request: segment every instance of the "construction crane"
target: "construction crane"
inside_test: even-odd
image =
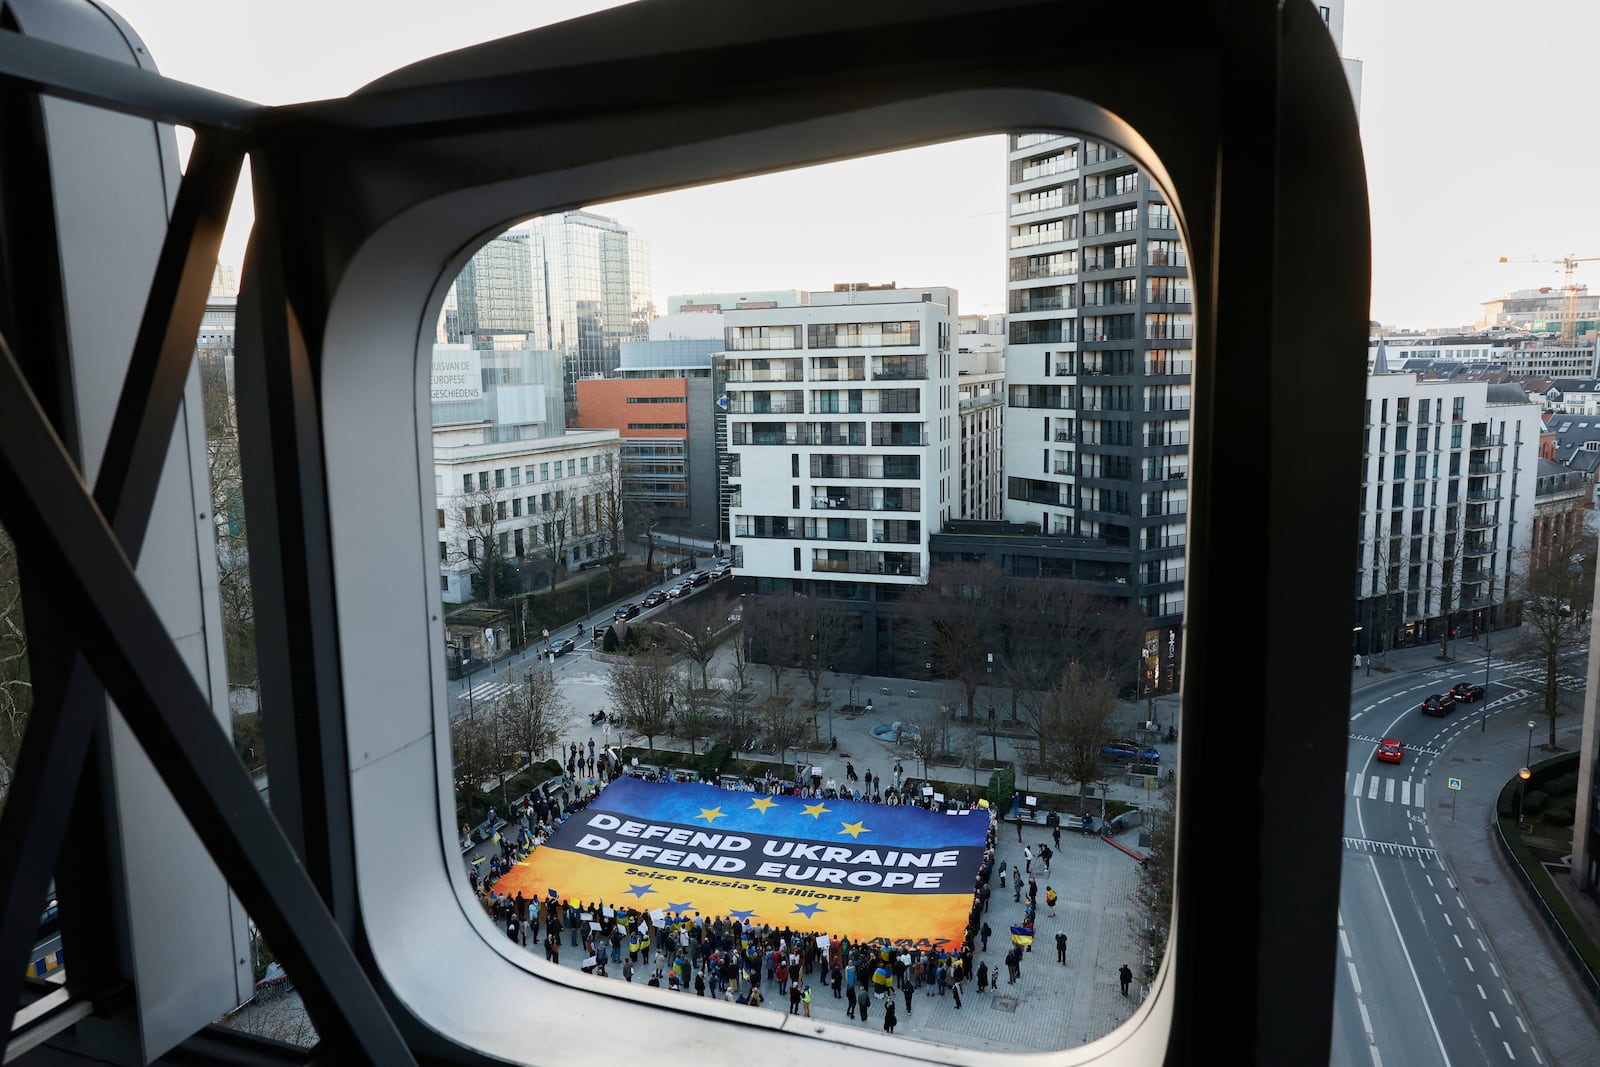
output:
[[[1572,277],[1579,263],[1585,262],[1600,261],[1600,257],[1577,257],[1573,255],[1568,255],[1559,259],[1551,261],[1534,258],[1514,261],[1506,257],[1500,257],[1498,262],[1503,264],[1515,262],[1552,263],[1563,268],[1563,303],[1561,319],[1560,336],[1563,341],[1572,341],[1575,336],[1578,317],[1577,302],[1579,288],[1573,284]]]

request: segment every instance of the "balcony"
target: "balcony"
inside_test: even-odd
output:
[[[793,396],[767,397],[760,394],[737,394],[730,397],[727,413],[735,415],[797,415],[805,413],[805,405],[802,397],[797,394]]]
[[[1503,463],[1496,461],[1469,462],[1468,471],[1469,476],[1483,476],[1502,473],[1503,469]]]
[[[879,425],[874,425],[871,435],[872,446],[883,447],[919,447],[928,444],[926,431],[919,427],[915,428],[893,429]]]
[[[821,369],[813,368],[810,377],[810,381],[825,382],[857,382],[866,380],[864,367],[853,367]]]
[[[1187,500],[1178,501],[1147,501],[1143,511],[1145,517],[1186,515],[1187,511]]]
[[[791,336],[727,336],[724,341],[725,347],[730,352],[784,350],[799,350],[802,346],[797,326],[796,334]]]
[[[811,510],[846,510],[902,512],[917,512],[921,510],[920,490],[899,490],[889,491],[851,490],[843,494],[833,494],[814,496],[811,502]]]
[[[1187,340],[1193,338],[1193,325],[1185,323],[1152,323],[1146,325],[1145,338],[1152,340]]]
[[[865,574],[875,574],[904,577],[921,577],[921,555],[916,553],[856,551],[815,550],[811,570],[818,572]]]
[[[830,456],[813,455],[810,464],[810,477],[820,479],[848,479],[852,480],[871,479],[915,480],[920,479],[920,462],[918,457]]]
[[[1466,499],[1468,503],[1482,503],[1495,501],[1501,499],[1501,492],[1497,489],[1492,488],[1479,490],[1471,490],[1467,492]]]
[[[1161,412],[1188,411],[1191,407],[1191,397],[1160,397],[1158,398],[1146,398],[1144,408],[1145,412]]]
[[[1471,436],[1469,444],[1469,449],[1483,449],[1503,446],[1503,434],[1476,433]]]
[[[1192,372],[1192,359],[1173,359],[1157,360],[1147,359],[1143,370],[1147,376],[1189,376]]]
[[[927,376],[926,356],[914,357],[884,357],[874,361],[872,377],[876,380],[926,380]]]
[[[749,367],[742,361],[735,361],[726,380],[731,384],[740,384],[770,382],[799,382],[805,379],[798,361],[780,368],[756,369]]]
[[[1053,440],[1058,443],[1072,443],[1076,441],[1076,434],[1072,432],[1057,430],[1053,436]]]

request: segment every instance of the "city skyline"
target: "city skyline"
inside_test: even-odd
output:
[[[1362,121],[1373,218],[1373,317],[1389,326],[1440,327],[1471,323],[1481,302],[1510,290],[1562,284],[1557,257],[1600,255],[1600,217],[1583,210],[1583,177],[1600,159],[1600,148],[1572,134],[1571,112],[1594,94],[1585,83],[1586,43],[1600,27],[1600,10],[1560,0],[1392,4],[1355,0],[1346,9],[1345,52],[1364,63]],[[998,137],[922,150],[940,169],[911,168],[912,182],[882,158],[837,165],[837,174],[774,176],[715,194],[719,211],[705,214],[653,198],[590,205],[637,229],[653,247],[656,303],[672,293],[751,288],[826,288],[838,280],[955,286],[969,312],[999,311],[1004,289],[1004,156]],[[392,69],[440,52],[616,5],[599,0],[552,0],[535,10],[509,0],[475,4],[472,19],[444,19],[420,0],[396,0],[391,17],[375,23],[361,3],[293,0],[268,8],[181,5],[169,0],[126,0],[113,6],[140,32],[164,75],[268,104],[344,95]],[[915,220],[903,239],[881,241],[882,226],[861,238],[854,198],[876,190],[881,211]],[[248,185],[243,183],[222,257],[236,264],[242,256],[249,215]],[[1495,210],[1508,186],[1535,190],[1539,198],[1521,210]],[[1600,292],[1600,265],[1581,265],[1573,280]],[[926,231],[928,196],[941,207],[940,241]],[[779,195],[808,196],[825,210],[807,215]],[[927,188],[929,173],[956,183],[944,194]],[[712,192],[683,193],[692,208],[711,203]],[[689,216],[699,216],[691,241],[677,240]],[[808,245],[827,252],[825,262],[799,255]],[[251,39],[251,50],[218,46],[228,39]],[[750,227],[751,211],[764,212],[762,228]],[[930,247],[949,248],[948,257],[931,258]]]

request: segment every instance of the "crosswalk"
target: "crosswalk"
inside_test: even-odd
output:
[[[1346,771],[1347,795],[1372,801],[1395,803],[1408,807],[1424,808],[1425,783],[1407,778],[1397,778],[1387,774],[1377,773],[1351,772]]]
[[[1343,838],[1343,843],[1346,848],[1354,851],[1379,855],[1384,855],[1423,860],[1433,860],[1438,856],[1437,851],[1431,848],[1347,836]]]
[[[473,686],[470,691],[470,695],[462,694],[457,699],[463,701],[490,703],[508,694],[512,687],[503,681],[485,681]]]

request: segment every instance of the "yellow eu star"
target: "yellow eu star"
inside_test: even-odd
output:
[[[770,808],[777,806],[773,799],[765,797],[761,797],[753,800],[749,808],[758,810],[764,814]]]
[[[703,809],[693,818],[703,818],[710,824],[715,822],[715,818],[726,817],[726,813],[721,812],[720,807],[721,806],[709,809]]]
[[[803,807],[803,814],[811,815],[814,818],[819,818],[821,814],[825,813],[831,810],[826,808],[821,802],[813,805],[808,805]]]
[[[864,827],[862,821],[858,821],[854,823],[842,823],[842,828],[839,834],[849,834],[854,838],[858,838],[861,833],[869,833],[872,831]]]

